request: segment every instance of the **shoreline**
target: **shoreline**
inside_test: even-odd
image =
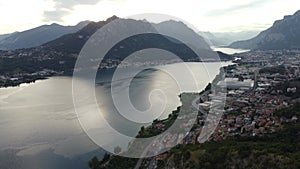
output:
[[[68,71],[69,72],[63,73],[59,73],[47,75],[41,75],[29,76],[27,75],[22,77],[16,78],[13,77],[15,76],[10,77],[10,80],[6,80],[4,83],[4,81],[0,79],[0,89],[3,88],[14,87],[18,87],[23,84],[29,84],[34,83],[39,80],[46,80],[52,77],[61,76],[67,76],[72,77],[73,75],[74,74]],[[239,63],[234,60],[222,60],[218,61],[195,61],[183,62],[186,63],[219,63],[225,62]],[[163,66],[181,63],[184,63],[182,62],[172,62],[170,63],[165,64],[159,65],[161,64],[153,65],[148,65],[151,66]],[[116,68],[117,67],[113,67],[111,68],[106,68],[102,70],[112,70]],[[127,67],[123,67],[121,68],[125,68]]]
[[[180,99],[181,105],[179,106],[171,112],[170,113],[168,117],[164,119],[154,119],[152,123],[148,126],[141,126],[141,127],[136,136],[136,138],[147,138],[155,136],[160,134],[164,132],[179,118],[178,115],[181,109],[182,110],[187,111],[187,113],[191,113],[194,111],[198,112],[197,113],[197,118],[192,127],[190,131],[192,131],[195,126],[195,125],[199,125],[199,118],[203,118],[203,116],[207,115],[197,107],[192,104],[200,101],[198,100],[204,95],[208,94],[211,89],[211,85],[215,83],[224,72],[224,71],[221,70],[225,68],[230,65],[226,65],[228,66],[224,66],[220,67],[219,72],[212,81],[207,84],[204,88],[204,89],[198,92],[184,92],[179,94],[178,96]],[[134,138],[131,142],[130,140],[128,147],[119,153],[118,152],[119,155],[123,153],[130,153],[132,148],[131,149],[130,145],[134,144],[135,140]],[[111,156],[108,160],[104,158],[99,161],[100,163],[104,161],[107,161],[104,163],[110,163],[108,162],[115,158],[111,158],[114,157],[118,157],[118,155],[113,155],[107,152],[109,156]],[[135,168],[139,168],[142,164],[145,158],[141,158],[141,159],[135,161]],[[191,141],[190,139],[182,139],[182,141],[179,135],[178,138],[177,142],[187,143]],[[149,153],[148,147],[142,151],[144,155],[148,153]],[[140,144],[137,141],[136,144]],[[179,120],[184,120],[180,118]]]
[[[141,126],[141,127],[136,136],[136,138],[147,138],[151,137],[156,136],[162,133],[166,130],[177,120],[180,110],[184,110],[184,111],[188,110],[188,113],[197,112],[197,118],[193,126],[198,125],[199,121],[199,119],[204,118],[208,113],[199,107],[195,105],[199,100],[202,96],[210,94],[211,86],[217,82],[220,78],[224,73],[223,69],[229,66],[230,65],[226,65],[219,68],[219,73],[215,76],[213,80],[206,85],[203,90],[196,92],[184,92],[179,94],[178,96],[180,100],[181,105],[176,108],[169,113],[167,118],[161,119],[153,119],[152,123],[146,126]],[[121,152],[121,154],[125,152],[130,152],[130,145],[134,143],[135,139],[131,140],[129,144],[130,144],[125,150]],[[191,131],[193,131],[192,126]],[[156,127],[159,126],[161,127]]]
[[[24,84],[32,84],[36,83],[36,81],[49,79],[49,77],[54,77],[52,76],[47,77],[49,76],[45,77],[40,77],[29,79],[21,80],[23,81],[18,80],[14,80],[7,83],[3,82],[1,83],[0,81],[0,89],[3,88],[15,87],[19,87]]]

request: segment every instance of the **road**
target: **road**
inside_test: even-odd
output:
[[[206,91],[200,95],[198,96],[193,100],[192,105],[195,109],[196,107],[196,110],[200,111],[203,115],[207,115],[208,113],[208,112],[204,110],[201,106],[200,107],[198,103],[197,103],[203,95],[208,95],[210,91],[208,91],[210,90]]]

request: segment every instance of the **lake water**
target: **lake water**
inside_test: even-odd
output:
[[[66,168],[81,169],[88,168],[87,161],[95,155],[100,155],[103,151],[89,139],[79,124],[73,105],[72,96],[72,77],[52,77],[48,79],[39,81],[33,84],[21,85],[20,87],[0,88],[0,169],[14,168],[23,169],[62,169]],[[147,71],[142,73],[133,80],[130,85],[133,104],[139,109],[143,110],[149,106],[149,93],[154,89],[159,89],[163,90],[167,100],[166,107],[163,113],[159,115],[159,118],[164,118],[181,104],[178,95],[182,92],[198,92],[204,89],[207,84],[219,73],[219,68],[232,62],[225,63],[182,63],[160,66],[163,71]],[[123,133],[135,136],[140,127],[138,124],[133,125],[124,123],[117,116],[113,116],[116,112],[111,101],[106,97],[110,92],[110,83],[100,76],[97,82],[96,92],[99,108],[109,123]],[[184,81],[186,76],[182,71],[182,67],[187,65],[195,77],[196,85],[191,85],[190,81]],[[171,72],[177,75],[179,81],[183,81],[181,90],[180,91],[174,78],[166,72]],[[117,89],[122,90],[123,86],[123,80],[119,78],[119,82],[112,84],[117,86]],[[104,139],[110,142],[109,133],[103,130]],[[154,99],[159,102],[162,97],[154,96]],[[124,70],[124,79],[126,79],[126,70]],[[96,123],[101,126],[101,121]]]
[[[237,49],[222,47],[213,47],[211,48],[215,51],[220,51],[224,53],[229,54],[241,53],[251,51],[247,49]]]

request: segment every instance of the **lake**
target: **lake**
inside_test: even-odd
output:
[[[79,123],[74,109],[72,97],[72,77],[52,77],[46,80],[37,81],[37,83],[22,85],[18,87],[0,88],[0,169],[14,168],[25,169],[62,169],[66,168],[81,169],[88,168],[87,163],[94,155],[100,155],[104,152],[88,138]],[[154,89],[159,89],[163,91],[167,101],[165,109],[162,113],[158,114],[158,118],[164,118],[181,104],[178,95],[182,92],[199,92],[204,89],[209,82],[211,82],[218,73],[221,66],[232,64],[231,62],[216,63],[181,63],[159,66],[163,71],[146,71],[138,75],[130,84],[132,104],[141,110],[146,109],[149,105],[149,93]],[[141,126],[140,124],[128,124],[119,119],[114,116],[117,112],[113,107],[112,101],[108,99],[107,95],[110,94],[110,82],[106,81],[105,75],[97,79],[96,96],[99,108],[109,123],[121,132],[131,136],[136,135]],[[165,72],[172,72],[177,75],[179,81],[183,81],[186,75],[181,71],[183,66],[188,66],[192,73],[196,82],[196,86],[189,81],[184,81],[180,90],[173,77]],[[124,80],[127,79],[126,73],[134,70],[123,70],[124,74],[124,79],[120,79],[115,83],[112,84],[120,91],[124,88]],[[114,139],[109,137],[109,133],[103,130],[103,138],[109,142]],[[161,96],[153,96],[154,101],[160,102]],[[129,141],[124,140],[123,149]],[[81,108],[88,111],[88,106]],[[95,122],[101,127],[102,122]],[[106,73],[111,74],[108,70]]]
[[[215,51],[220,51],[224,53],[229,54],[241,53],[250,51],[250,49],[236,49],[224,47],[215,47],[217,46],[211,48]]]

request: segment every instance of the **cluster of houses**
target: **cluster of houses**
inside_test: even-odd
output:
[[[262,134],[275,132],[278,127],[283,123],[288,122],[295,122],[300,118],[295,115],[289,119],[282,117],[275,116],[276,111],[289,107],[295,103],[295,99],[286,96],[286,93],[295,93],[298,91],[297,86],[293,86],[285,88],[277,87],[284,83],[299,78],[300,74],[299,68],[300,66],[300,51],[269,51],[267,52],[261,51],[246,53],[241,64],[236,65],[226,70],[226,79],[217,83],[217,85],[227,88],[227,93],[225,110],[221,119],[210,139],[218,141],[234,135],[244,135],[253,136]],[[259,70],[268,67],[276,67],[282,65],[285,69],[284,73],[262,72],[261,74]],[[208,111],[211,107],[211,100],[208,95],[201,97],[202,101],[199,106]],[[282,54],[288,54],[288,57]],[[197,141],[201,141],[199,137]]]
[[[285,93],[295,93],[299,91],[298,86],[293,86],[285,88],[278,88],[282,83],[300,78],[300,51],[291,50],[293,51],[257,51],[245,53],[236,56],[242,58],[241,64],[237,64],[226,70],[226,78],[216,83],[217,87],[226,88],[226,92],[217,97],[209,91],[205,91],[200,95],[199,100],[195,103],[198,108],[198,117],[192,130],[182,134],[173,134],[169,132],[161,140],[157,141],[152,145],[153,151],[163,147],[168,148],[175,144],[194,144],[209,140],[220,141],[232,136],[238,135],[245,136],[255,136],[275,132],[284,123],[288,123],[297,122],[299,117],[295,115],[289,118],[283,117],[276,115],[277,111],[287,108],[300,101],[300,99],[288,97]],[[268,67],[275,67],[281,65],[285,67],[284,73],[276,73],[260,72],[260,69]],[[156,160],[163,160],[167,158],[167,152],[160,155],[156,156]],[[158,123],[155,127],[159,128],[162,131],[166,130],[166,126],[162,123]],[[208,131],[209,137],[205,138],[201,135],[204,131]],[[214,116],[208,116],[211,112]],[[222,109],[218,109],[218,104]],[[181,128],[186,127],[182,124]],[[224,105],[221,101],[225,101]],[[225,94],[226,99],[223,98]]]
[[[37,81],[35,80],[43,79],[47,77],[55,75],[59,75],[63,73],[64,72],[57,72],[52,70],[46,69],[41,70],[43,71],[39,71],[32,73],[20,73],[22,72],[15,73],[12,75],[0,75],[0,87],[16,86],[21,84],[24,83],[29,83]]]
[[[295,103],[295,100],[285,95],[286,92],[294,93],[298,91],[297,87],[287,87],[286,91],[278,90],[277,86],[283,83],[300,77],[300,54],[294,53],[293,57],[274,57],[274,55],[281,56],[277,53],[257,51],[252,53],[250,58],[249,53],[244,54],[246,59],[242,59],[242,64],[237,64],[226,70],[226,78],[216,83],[216,86],[227,89],[225,94],[227,99],[222,98],[223,95],[217,97],[211,93],[206,91],[201,96],[197,104],[199,106],[197,123],[192,130],[183,134],[176,134],[168,132],[163,138],[152,145],[153,150],[164,148],[170,148],[176,144],[194,144],[198,142],[203,142],[203,135],[200,138],[202,131],[212,131],[210,137],[204,139],[209,140],[219,141],[231,136],[239,135],[252,136],[275,132],[283,123],[292,122],[297,122],[299,117],[295,115],[289,118],[275,116],[276,111],[289,107]],[[287,69],[284,73],[261,73],[260,70],[266,67],[274,67],[282,65]],[[154,126],[163,131],[166,129],[162,121]],[[225,101],[223,110],[216,108]],[[209,113],[215,113],[215,116],[209,116]],[[264,62],[256,62],[261,59]],[[182,124],[181,128],[187,127]],[[217,125],[212,124],[217,123]]]

